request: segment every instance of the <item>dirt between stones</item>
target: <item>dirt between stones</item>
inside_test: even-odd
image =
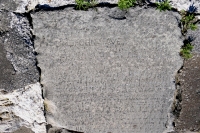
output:
[[[183,68],[179,76],[180,85],[181,95],[181,111],[179,117],[175,122],[175,129],[177,133],[187,133],[187,131],[192,131],[196,132],[200,131],[200,54],[196,55],[194,55],[194,57],[190,59],[185,61],[184,64]]]

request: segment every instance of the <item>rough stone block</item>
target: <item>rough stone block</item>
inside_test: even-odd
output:
[[[37,84],[32,84],[20,89],[16,90],[11,93],[7,93],[5,94],[1,92],[0,93],[0,121],[1,119],[0,128],[0,132],[10,132],[14,131],[23,126],[25,126],[31,129],[36,133],[44,133],[46,132],[45,125],[45,118],[43,114],[43,102],[41,88],[39,83],[35,83]]]
[[[37,52],[38,65],[41,69],[41,81],[44,91],[44,97],[50,101],[54,111],[47,113],[46,117],[48,123],[54,126],[87,133],[105,133],[109,132],[116,133],[158,133],[172,131],[170,113],[171,105],[173,101],[173,95],[175,88],[174,78],[177,71],[182,66],[182,60],[179,54],[182,43],[181,34],[176,18],[179,17],[176,13],[170,12],[160,12],[154,9],[145,9],[139,8],[131,9],[120,19],[116,18],[117,8],[97,8],[97,11],[92,9],[88,11],[75,11],[68,7],[67,9],[60,11],[39,12],[32,14],[33,20],[35,39],[35,48]]]

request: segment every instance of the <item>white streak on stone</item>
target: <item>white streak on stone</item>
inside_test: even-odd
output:
[[[44,109],[42,96],[41,87],[39,83],[35,83],[27,86],[24,88],[19,89],[14,91],[14,92],[6,94],[0,94],[0,116],[1,118],[3,114],[4,116],[2,122],[0,125],[0,132],[7,132],[5,131],[7,128],[8,132],[13,131],[22,126],[25,126],[32,129],[35,133],[46,133],[45,124],[46,123],[44,115]]]

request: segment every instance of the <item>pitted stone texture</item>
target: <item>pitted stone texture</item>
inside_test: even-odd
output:
[[[0,126],[0,132],[10,132],[14,131],[23,126],[25,126],[32,129],[35,133],[44,133],[46,132],[45,125],[46,123],[45,118],[43,112],[44,108],[43,103],[41,88],[39,83],[35,83],[37,84],[32,84],[20,89],[16,90],[11,93],[0,93],[0,117],[1,121]]]
[[[54,126],[76,131],[91,133],[105,133],[109,132],[116,133],[158,133],[172,131],[172,127],[166,122],[170,121],[169,114],[175,88],[174,79],[176,73],[182,64],[182,60],[179,55],[181,44],[182,46],[181,32],[178,26],[176,18],[178,15],[172,12],[160,12],[154,9],[143,9],[139,8],[131,9],[125,15],[126,19],[113,19],[112,15],[119,8],[97,8],[97,11],[93,10],[86,11],[75,11],[69,8],[62,11],[46,12],[39,12],[32,15],[35,35],[35,48],[38,53],[38,65],[41,69],[41,81],[45,92],[43,96],[56,106],[52,106],[54,111],[47,113],[46,117],[48,123]]]
[[[190,38],[195,39],[190,43],[193,44],[194,47],[193,52],[199,54],[200,54],[200,24],[197,24],[198,28],[198,29],[194,31],[190,30],[188,30],[187,37],[188,38]]]
[[[19,3],[13,0],[0,0],[0,10],[4,9],[3,10],[15,11],[16,10],[18,6],[21,6],[16,3]]]
[[[7,11],[1,11],[0,9],[0,19],[1,17],[0,26],[0,36],[2,36],[2,34],[8,31],[9,31],[10,27],[11,16],[9,12]]]
[[[19,15],[4,11],[1,11],[0,14],[1,19],[0,24],[1,35],[0,36],[0,49],[1,51],[0,66],[2,66],[0,69],[1,70],[0,83],[0,90],[11,91],[15,89],[23,88],[24,87],[30,84],[35,83],[39,81],[39,73],[37,69],[32,39],[31,29],[29,23],[29,21],[24,17]]]

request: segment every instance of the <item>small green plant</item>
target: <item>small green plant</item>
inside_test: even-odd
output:
[[[160,2],[156,2],[156,3],[157,8],[155,8],[161,11],[171,10],[172,6],[171,8],[170,1],[166,0],[164,0]]]
[[[88,0],[90,1],[82,0],[75,0],[76,4],[77,4],[76,7],[77,10],[86,10],[92,7],[94,7],[98,4],[94,1],[96,0],[90,0],[92,1]]]
[[[183,58],[188,59],[192,57],[191,50],[192,52],[193,46],[189,43],[188,43],[182,47],[180,53],[180,54]]]
[[[118,3],[118,7],[122,10],[126,10],[131,7],[134,6],[134,5],[136,1],[137,0],[119,0]]]
[[[197,29],[197,25],[195,25],[196,20],[197,21],[193,13],[185,12],[187,11],[182,10],[180,14],[181,14],[182,18],[181,20],[182,30],[182,34],[186,34],[188,29],[195,30]]]

